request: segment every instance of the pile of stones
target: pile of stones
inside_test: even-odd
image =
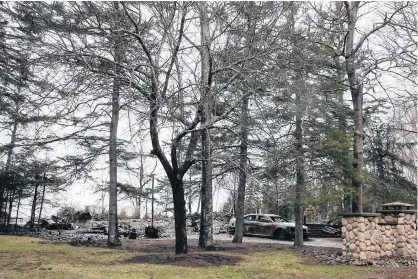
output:
[[[314,258],[321,263],[329,265],[346,265],[367,266],[390,267],[402,267],[417,266],[417,259],[412,257],[408,258],[402,257],[390,257],[385,256],[378,259],[372,260],[365,260],[349,258],[343,256],[341,252],[337,251],[323,250],[319,251],[315,250],[303,250],[301,252]]]

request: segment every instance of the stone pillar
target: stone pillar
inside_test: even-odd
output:
[[[384,233],[382,236],[382,246],[387,256],[408,257],[416,257],[417,251],[417,235],[416,212],[412,210],[382,210],[379,224]]]
[[[381,233],[377,224],[380,214],[370,214],[364,213],[362,214],[354,213],[343,214],[341,219],[342,229],[341,227],[342,235],[341,233],[342,241],[342,255],[348,258],[365,260],[369,259],[370,260],[375,259],[380,257],[380,245]]]
[[[342,255],[350,259],[359,260],[371,260],[383,257],[410,257],[415,258],[417,253],[417,228],[416,211],[409,209],[388,209],[384,207],[379,213],[345,213],[340,215],[341,219]]]

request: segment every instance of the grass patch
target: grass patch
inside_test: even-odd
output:
[[[0,236],[0,278],[111,278],[126,278],[145,279],[156,278],[160,279],[236,278],[244,279],[263,278],[361,278],[366,268],[347,266],[333,266],[309,264],[304,264],[304,258],[294,253],[287,251],[274,251],[250,253],[243,254],[238,251],[221,252],[223,251],[191,253],[187,256],[175,256],[171,253],[164,254],[142,253],[133,251],[91,247],[76,247],[63,244],[41,244],[41,240],[36,238],[9,236]],[[210,259],[209,263],[216,263],[211,265],[202,265],[198,267],[184,265],[187,261],[206,260]],[[165,261],[172,261],[175,257],[173,264],[168,265]],[[147,258],[155,260],[146,261]],[[228,259],[234,260],[228,263]],[[221,263],[217,263],[218,258]]]

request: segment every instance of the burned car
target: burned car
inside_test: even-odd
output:
[[[244,235],[263,236],[270,237],[282,240],[289,240],[294,238],[295,234],[295,223],[290,221],[285,218],[278,215],[270,214],[250,214],[244,216]],[[232,218],[228,225],[228,232],[232,235],[235,231],[235,218]],[[309,234],[308,227],[303,226],[303,238],[307,241]]]

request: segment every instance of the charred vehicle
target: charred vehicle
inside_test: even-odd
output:
[[[289,240],[294,238],[295,234],[295,223],[290,221],[285,218],[278,215],[270,214],[250,214],[244,216],[244,235],[264,236],[278,239],[283,240]],[[235,231],[235,218],[232,218],[228,225],[228,232],[232,235]],[[309,235],[308,227],[303,226],[303,236],[306,241]]]

